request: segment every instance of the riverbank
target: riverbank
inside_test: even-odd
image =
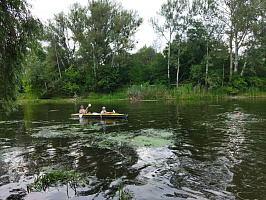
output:
[[[22,98],[18,99],[18,102],[26,102],[43,103],[47,103],[51,102],[56,103],[67,103],[78,102],[82,103],[84,102],[109,101],[152,101],[171,100],[195,100],[214,99],[239,99],[258,98],[266,98],[266,94],[261,95],[255,96],[250,95],[230,96],[219,96],[211,95],[201,96],[203,95],[198,96],[196,95],[192,96],[188,96],[184,98],[177,98],[157,99],[141,99],[123,98],[125,99],[117,98],[109,98],[109,99],[105,96],[102,98],[97,99],[91,98],[93,99],[87,98],[62,98],[58,97],[49,99],[32,99]]]
[[[76,102],[99,101],[111,100],[132,101],[147,101],[170,100],[185,100],[208,99],[226,98],[230,99],[251,98],[266,98],[266,92],[259,90],[255,88],[250,88],[244,92],[240,92],[235,94],[231,94],[226,88],[220,88],[216,90],[212,90],[206,91],[204,87],[192,87],[189,85],[183,86],[178,89],[169,89],[165,86],[159,85],[157,86],[133,86],[127,89],[123,89],[117,92],[111,93],[97,93],[93,92],[89,93],[87,97],[82,96],[68,97],[52,97],[48,99],[44,99],[32,96],[28,96],[24,94],[20,96],[19,101],[49,102],[51,101],[56,102]]]

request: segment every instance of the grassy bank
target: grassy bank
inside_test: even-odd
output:
[[[40,99],[37,97],[32,96],[28,96],[24,94],[19,98],[20,101],[24,101],[43,102],[41,103],[50,102],[77,102],[103,100],[129,100],[133,101],[146,100],[174,100],[181,99],[183,100],[215,98],[237,98],[260,97],[266,97],[266,92],[261,91],[256,88],[249,88],[243,92],[240,92],[232,94],[228,87],[223,87],[213,90],[208,90],[207,92],[203,86],[194,86],[190,84],[181,86],[177,90],[176,88],[168,89],[166,86],[160,85],[153,86],[149,85],[146,86],[134,85],[130,88],[121,90],[117,92],[108,94],[104,93],[97,93],[91,92],[87,98],[79,97],[75,98],[71,97],[56,97],[49,99]]]
[[[241,96],[242,97],[266,97],[266,92],[263,92],[256,88],[249,88],[245,91],[232,94],[230,90],[228,90],[228,87],[222,87],[214,90],[210,90],[206,91],[204,87],[205,86],[198,86],[200,85],[193,86],[192,84],[188,84],[182,86],[177,89],[176,88],[172,89],[169,89],[165,86],[132,86],[132,87],[128,89],[128,98],[131,100],[158,100],[163,99],[161,100],[172,99],[195,99],[218,98],[233,98]]]

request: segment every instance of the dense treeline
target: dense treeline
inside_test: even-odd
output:
[[[157,15],[149,21],[158,35],[167,40],[167,45],[163,52],[158,52],[155,48],[145,46],[133,54],[134,44],[134,35],[142,23],[142,19],[134,10],[125,10],[121,5],[110,0],[89,1],[88,6],[82,6],[78,4],[73,4],[68,13],[60,13],[56,15],[45,24],[38,26],[40,34],[37,41],[27,49],[27,53],[23,62],[18,61],[19,65],[23,64],[23,78],[21,91],[28,96],[42,98],[60,96],[71,96],[75,95],[87,97],[92,93],[110,93],[115,92],[122,88],[128,88],[133,85],[142,85],[146,87],[150,85],[156,85],[161,91],[167,88],[181,92],[183,87],[189,90],[216,93],[238,94],[245,92],[253,93],[259,91],[266,92],[266,65],[265,57],[266,48],[265,19],[266,3],[262,0],[195,0],[191,6],[188,0],[169,0],[163,5]],[[7,65],[3,61],[4,49],[0,49],[1,68],[5,69]],[[129,90],[129,94],[137,97],[139,88]],[[1,25],[7,25],[8,21],[1,21]],[[0,85],[4,87],[9,83],[5,81]],[[10,70],[16,73],[16,66]],[[25,1],[18,1],[25,6]],[[4,38],[10,36],[0,34]],[[11,84],[18,85],[17,81]],[[18,65],[11,63],[12,67]],[[9,56],[5,58],[11,60]]]
[[[12,1],[10,0],[0,0],[0,66],[0,100],[7,102],[15,100],[18,94],[20,87],[21,78],[23,71],[22,67],[24,62],[27,55],[28,49],[33,48],[36,39],[41,28],[41,23],[31,15],[30,11],[26,2],[21,0]]]

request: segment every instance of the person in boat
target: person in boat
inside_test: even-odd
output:
[[[115,112],[108,112],[106,111],[106,107],[102,107],[102,110],[100,114],[113,114]]]
[[[79,114],[86,114],[87,113],[87,109],[85,110],[82,104],[80,107]]]

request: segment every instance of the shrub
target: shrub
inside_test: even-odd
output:
[[[226,87],[226,92],[230,95],[235,95],[240,91],[238,89],[231,86],[227,86],[229,87]]]
[[[247,89],[248,84],[247,83],[244,78],[243,78],[238,75],[236,75],[232,77],[232,85],[233,85],[235,89],[232,90],[232,92],[239,90],[238,91],[238,92],[241,91],[245,91],[243,90]]]

